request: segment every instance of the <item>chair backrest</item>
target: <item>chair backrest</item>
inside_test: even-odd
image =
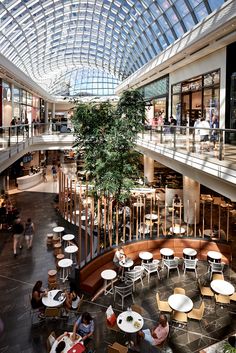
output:
[[[185,289],[177,287],[175,288],[174,289],[174,294],[184,294],[185,296]]]
[[[184,264],[185,268],[191,269],[195,269],[197,264],[197,261],[199,260],[195,259],[184,259]]]
[[[177,268],[178,266],[178,260],[176,259],[165,259],[164,262],[169,268]]]
[[[119,353],[121,352],[117,349],[109,345],[108,345],[107,349],[108,347],[108,353]]]
[[[123,296],[127,296],[132,294],[133,290],[133,283],[131,283],[126,286],[114,286],[115,293],[120,295]]]
[[[156,271],[158,267],[158,263],[153,263],[154,262],[150,263],[143,263],[143,267],[148,271]]]
[[[158,291],[156,294],[156,299],[158,307],[160,306],[160,302],[161,302]]]
[[[45,317],[56,317],[60,316],[60,309],[58,308],[53,308],[47,307],[45,310]]]
[[[201,320],[204,314],[205,306],[204,300],[203,302],[203,299],[199,308],[199,314],[201,315],[199,315],[201,318]]]
[[[223,268],[225,266],[221,263],[217,263],[211,262],[210,264],[212,272],[223,272]]]
[[[141,266],[136,266],[138,267],[133,269],[133,270],[126,272],[125,276],[129,278],[133,281],[140,278],[142,274],[143,270],[143,267]]]
[[[47,339],[46,346],[47,344],[47,351],[50,352],[51,350],[51,348],[56,339],[56,335],[54,331],[52,331],[49,335]]]

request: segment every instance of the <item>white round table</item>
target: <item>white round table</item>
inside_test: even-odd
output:
[[[119,328],[123,331],[127,333],[135,333],[142,329],[143,325],[144,325],[144,321],[142,317],[139,313],[136,312],[131,310],[132,311],[125,311],[119,314],[117,318],[117,324]],[[127,317],[130,316],[134,319],[131,321],[127,321]]]
[[[169,258],[173,258],[174,254],[174,251],[172,249],[168,248],[162,248],[161,250],[160,248],[160,253],[163,257],[167,259]]]
[[[196,257],[197,253],[198,252],[194,249],[190,248],[184,248],[183,251],[184,257],[189,258],[191,259]]]
[[[61,306],[64,301],[65,301],[66,297],[63,295],[56,300],[54,298],[58,293],[63,291],[57,289],[56,290],[52,290],[48,292],[47,296],[42,297],[42,302],[44,306],[49,307],[57,307]]]
[[[66,242],[67,242],[68,247],[70,245],[70,241],[74,240],[75,236],[72,234],[66,234],[62,236],[62,239]]]
[[[220,252],[214,251],[208,251],[207,256],[211,259],[216,262],[220,262],[222,257],[222,254]]]
[[[178,226],[179,227],[176,226],[174,227],[170,227],[170,232],[176,234],[184,234],[185,232],[185,228]]]
[[[213,291],[219,294],[224,295],[228,295],[226,296],[232,295],[235,291],[235,290],[234,286],[230,283],[224,280],[213,280],[210,284],[211,287]]]
[[[61,226],[58,226],[53,228],[53,232],[57,234],[60,238],[61,241],[62,232],[63,232],[65,228]]]
[[[149,220],[154,221],[158,220],[158,215],[154,214],[146,214],[145,217],[145,219]]]
[[[71,350],[72,353],[73,353],[73,348],[74,346],[76,350],[76,344],[79,343],[83,345],[82,337],[81,336],[77,334],[76,339],[74,342],[71,338],[73,333],[74,332],[69,332],[69,336],[64,336],[60,341],[60,342],[63,341],[65,342],[65,348],[63,349],[63,353],[67,353]],[[56,353],[56,348],[59,342],[56,339],[51,348],[50,353]]]
[[[104,280],[104,295],[111,294],[113,294],[113,281],[116,277],[117,275],[116,271],[108,269],[101,272],[101,276]],[[111,281],[111,286],[110,290],[107,290],[109,283],[108,281]]]
[[[208,237],[212,237],[213,235],[213,233],[211,229],[205,229],[204,231],[204,235]]]
[[[130,267],[132,267],[134,263],[132,259],[127,258],[124,260],[119,261],[119,265],[122,267],[122,271],[121,280],[124,280],[124,269],[128,269],[129,271]]]
[[[69,271],[70,267],[72,266],[73,262],[71,259],[63,259],[58,262],[58,266],[60,267],[62,271],[60,279],[61,278],[63,282],[63,283],[68,279]]]
[[[132,205],[135,207],[143,207],[144,205],[144,204],[140,202],[136,202]]]
[[[146,262],[147,262],[153,259],[153,254],[149,252],[145,251],[141,251],[139,254],[139,258]]]
[[[66,253],[69,254],[70,259],[73,260],[73,257],[72,259],[74,252],[75,254],[78,250],[78,247],[75,245],[70,245],[66,247],[65,250]]]
[[[193,307],[193,303],[191,299],[187,296],[182,294],[172,294],[168,299],[168,303],[169,305],[173,310],[186,313],[191,311]]]

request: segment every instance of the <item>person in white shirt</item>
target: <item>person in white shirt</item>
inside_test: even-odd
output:
[[[209,151],[209,135],[210,125],[208,121],[207,121],[203,118],[202,117],[197,127],[199,128],[200,140],[201,146],[201,150],[204,150],[205,147],[207,151],[208,149]]]

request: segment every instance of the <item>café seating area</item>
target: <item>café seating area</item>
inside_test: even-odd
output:
[[[133,262],[133,267],[124,268],[123,279],[117,276],[113,279],[108,277],[112,272],[104,273],[107,280],[107,291],[105,296],[105,280],[100,273],[105,270],[115,270],[112,266],[113,251],[102,254],[81,271],[81,290],[84,294],[84,298],[78,313],[69,313],[69,317],[64,317],[60,313],[45,320],[39,320],[37,313],[32,321],[29,299],[34,283],[39,279],[43,281],[43,286],[48,288],[49,270],[56,270],[56,279],[51,277],[51,283],[55,284],[56,288],[51,290],[63,290],[69,287],[69,280],[61,276],[61,270],[56,264],[56,258],[53,247],[47,245],[48,238],[47,234],[53,233],[53,228],[57,226],[64,226],[64,234],[76,234],[75,229],[61,218],[51,206],[52,195],[37,193],[37,201],[29,193],[25,192],[14,196],[17,204],[23,211],[25,206],[30,200],[32,208],[31,215],[35,222],[37,231],[31,253],[23,248],[17,258],[13,257],[11,236],[7,230],[1,230],[1,291],[0,295],[2,304],[1,317],[4,323],[3,333],[0,337],[0,349],[14,353],[25,350],[43,353],[47,352],[47,338],[53,330],[57,338],[65,331],[71,332],[76,318],[81,312],[89,311],[95,322],[95,333],[93,339],[93,343],[97,353],[105,353],[114,348],[121,346],[128,348],[128,353],[133,351],[127,347],[127,328],[119,326],[116,321],[116,330],[109,328],[106,322],[106,310],[111,305],[117,318],[131,308],[130,316],[134,317],[134,304],[141,309],[141,317],[134,321],[141,322],[143,328],[150,328],[156,324],[161,312],[166,312],[170,326],[170,333],[162,351],[168,352],[183,353],[198,352],[202,349],[223,339],[236,330],[235,319],[236,308],[235,297],[231,286],[236,287],[236,278],[232,256],[234,249],[225,243],[221,244],[200,239],[173,239],[144,240],[134,243],[128,244],[125,251]],[[127,275],[135,266],[141,266],[142,277],[134,283],[126,281]],[[185,260],[194,260],[185,256],[198,258],[196,270],[185,270]],[[178,263],[178,270],[169,271],[164,264],[173,259]],[[128,295],[122,298],[118,293],[119,288],[130,286]],[[89,292],[91,282],[85,282],[90,276],[96,288],[95,292]],[[224,264],[222,270],[218,272],[212,271],[214,264]],[[137,347],[144,353],[150,352],[144,342]],[[65,257],[69,259],[70,254],[64,252],[64,245],[68,247],[67,240],[63,240],[61,249],[64,253]],[[157,270],[149,272],[151,262],[155,264]],[[136,347],[136,333],[132,332],[131,337]],[[222,298],[229,298],[227,303],[222,303]],[[22,211],[22,218],[28,215]],[[137,330],[142,327],[138,325]]]

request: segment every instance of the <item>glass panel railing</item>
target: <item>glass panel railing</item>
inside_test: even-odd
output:
[[[220,160],[236,161],[236,129],[202,128],[195,127],[177,126],[164,125],[156,128],[149,127],[151,126],[146,127],[143,133],[138,136],[140,138],[151,141],[156,144],[163,145],[169,148],[178,151],[183,151],[187,153],[201,154]]]

